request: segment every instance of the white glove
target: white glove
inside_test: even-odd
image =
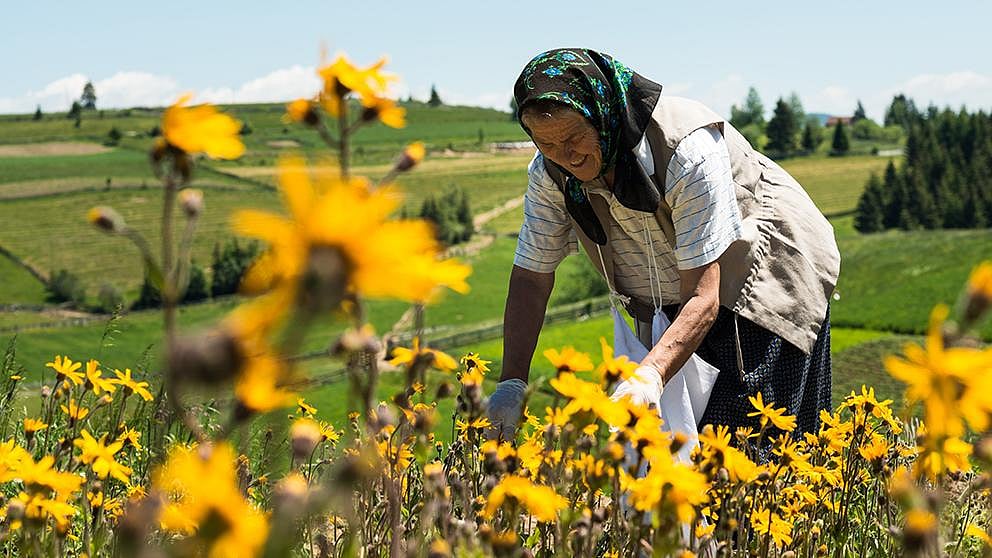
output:
[[[505,441],[514,440],[516,429],[521,417],[524,398],[527,387],[527,383],[517,377],[499,382],[495,390],[488,399],[488,416],[492,425],[486,432],[486,437],[490,439],[499,439]]]
[[[647,365],[641,365],[634,372],[632,376],[618,385],[611,397],[615,401],[627,397],[635,404],[643,404],[660,412],[660,400],[663,390],[663,382],[661,374],[655,367]]]

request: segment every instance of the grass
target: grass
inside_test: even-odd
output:
[[[882,174],[888,162],[887,158],[865,155],[842,157],[814,157],[790,159],[779,162],[806,190],[822,212],[828,215],[853,210],[871,173]]]
[[[931,309],[938,303],[954,304],[972,268],[979,262],[992,256],[992,229],[974,230],[908,231],[892,231],[869,235],[842,236],[839,242],[842,255],[842,269],[838,287],[841,298],[833,304],[833,319],[838,325],[918,334],[924,332]],[[981,332],[986,339],[992,339],[992,322],[987,322]]]
[[[156,253],[160,243],[158,231],[161,211],[161,189],[152,187],[145,189],[115,189],[104,191],[71,193],[57,196],[7,200],[0,204],[0,244],[16,257],[40,270],[52,272],[65,268],[78,275],[93,296],[101,284],[108,283],[131,295],[135,294],[142,281],[142,272],[136,248],[123,238],[107,236],[86,223],[85,213],[88,208],[99,205],[107,205],[117,209],[130,226],[142,233]],[[229,220],[232,210],[242,207],[275,208],[279,206],[277,195],[269,190],[242,191],[205,187],[206,212],[202,216],[193,250],[194,260],[201,266],[209,265],[214,244],[230,236]],[[27,226],[24,216],[30,216]]]
[[[0,287],[0,304],[45,304],[47,294],[44,285],[33,275],[6,255],[0,253],[0,277],[2,277],[2,287]]]

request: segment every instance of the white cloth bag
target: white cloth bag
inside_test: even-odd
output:
[[[687,442],[676,454],[676,458],[685,463],[689,463],[691,453],[698,445],[698,427],[709,400],[710,395],[719,373],[718,369],[693,354],[682,368],[665,384],[660,403],[659,412],[664,422],[663,429],[671,433],[680,432],[685,435]],[[633,362],[641,362],[646,356],[649,350],[640,340],[614,305],[611,309],[614,325],[614,352],[616,356],[625,355]],[[661,308],[656,308],[652,325],[652,344],[656,344],[671,323]]]

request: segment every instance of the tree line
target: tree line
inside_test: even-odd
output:
[[[940,110],[931,105],[925,112],[918,111],[911,101],[899,96],[893,102],[886,117],[906,127],[907,137],[902,162],[898,167],[890,161],[882,177],[872,174],[859,200],[855,215],[855,228],[864,233],[893,229],[983,228],[992,224],[992,115],[983,112],[969,113],[963,109],[957,112],[948,109]]]
[[[756,89],[752,86],[742,103],[731,107],[730,123],[757,149],[764,151],[774,157],[785,157],[815,153],[826,139],[829,129],[825,129],[819,115],[806,115],[800,97],[794,92],[787,97],[778,97],[770,119],[765,119],[765,107]],[[845,125],[845,119],[840,119],[832,126],[829,154],[837,156],[845,155],[850,151],[852,139],[869,140],[885,143],[897,143],[903,137],[903,128],[897,123],[886,120],[884,127],[867,117],[862,103],[858,101],[852,116]]]

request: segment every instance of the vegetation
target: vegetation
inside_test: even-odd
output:
[[[867,233],[893,228],[911,229],[920,228],[983,228],[992,222],[992,178],[988,172],[992,167],[992,117],[982,112],[972,114],[932,108],[924,115],[912,113],[907,106],[906,111],[911,117],[903,162],[898,169],[892,163],[886,169],[883,180],[873,175],[858,204],[858,230]],[[894,113],[901,109],[889,109]]]
[[[430,194],[422,203],[419,216],[433,224],[435,228],[435,233],[438,240],[447,245],[453,245],[468,241],[475,232],[468,192],[460,188],[455,188],[439,195]]]

